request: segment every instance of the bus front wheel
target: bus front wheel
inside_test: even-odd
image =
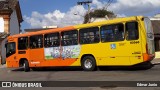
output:
[[[82,68],[86,71],[92,71],[96,69],[96,63],[94,57],[90,56],[85,56],[82,60],[81,64]]]
[[[25,60],[23,65],[24,69],[25,72],[31,71],[30,70],[29,64],[27,60]]]

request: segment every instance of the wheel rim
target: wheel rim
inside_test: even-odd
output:
[[[25,66],[26,66],[24,62],[23,67],[25,70]]]
[[[86,59],[84,63],[85,68],[89,69],[92,68],[92,61],[90,59]]]

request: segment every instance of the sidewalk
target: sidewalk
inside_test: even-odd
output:
[[[155,58],[155,59],[150,62],[154,63],[160,63],[160,58]]]
[[[0,63],[0,68],[6,68],[6,64],[1,65]]]

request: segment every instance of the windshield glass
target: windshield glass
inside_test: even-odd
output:
[[[12,43],[7,43],[6,46],[6,57],[8,57],[15,53],[16,51],[16,46],[14,42],[10,42]]]
[[[153,40],[154,39],[154,35],[152,26],[151,22],[149,18],[145,18],[144,21],[145,23],[145,27],[147,32],[145,33],[147,33],[147,37],[148,39],[152,39]]]
[[[146,31],[147,41],[147,47],[148,51],[147,49],[148,53],[149,54],[154,54],[155,53],[154,40],[154,35],[153,31],[152,24],[149,18],[144,18],[145,27]]]

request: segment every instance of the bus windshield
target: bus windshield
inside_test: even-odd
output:
[[[150,20],[148,19],[150,18],[146,18],[144,19],[145,25],[147,36],[147,38],[153,40],[154,39],[154,35],[152,25]]]
[[[154,54],[155,53],[154,42],[154,37],[153,28],[151,22],[149,18],[144,18],[145,27],[146,31],[147,41],[147,47],[148,51],[147,49],[148,54]]]
[[[12,43],[7,43],[6,46],[6,57],[8,57],[15,53],[16,51],[16,47],[15,42],[10,42]]]

